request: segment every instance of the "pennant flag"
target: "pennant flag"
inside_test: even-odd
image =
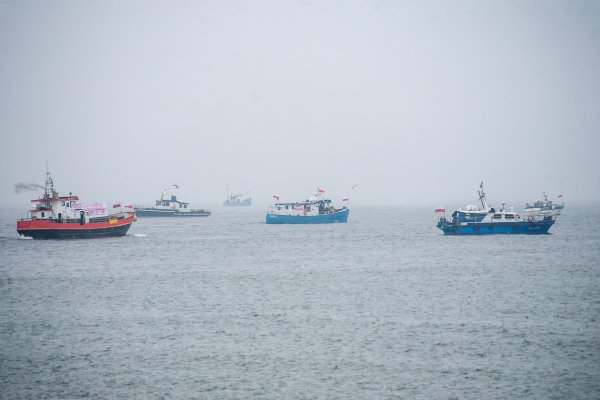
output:
[[[318,192],[321,193],[325,193],[325,190],[320,188],[318,188]]]
[[[345,197],[341,199],[343,201],[341,202],[346,202],[350,200],[348,197]]]
[[[274,195],[272,196],[275,200],[279,200],[280,197],[278,195]]]
[[[443,212],[441,213],[445,212],[445,208],[443,207],[439,207],[435,209],[435,212]]]

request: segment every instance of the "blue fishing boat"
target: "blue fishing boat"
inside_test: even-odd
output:
[[[460,209],[453,212],[450,221],[447,220],[444,208],[438,208],[435,212],[444,212],[444,216],[440,217],[436,226],[447,235],[470,235],[493,234],[547,234],[551,226],[555,223],[556,219],[560,212],[555,212],[534,211],[527,213],[526,218],[523,218],[513,210],[508,211],[504,209],[504,203],[501,209],[496,209],[488,205],[482,182],[478,193],[482,208],[472,205],[468,205],[465,210]]]
[[[266,224],[313,224],[336,223],[346,223],[349,215],[349,209],[347,205],[343,205],[341,208],[337,208],[333,205],[331,200],[322,198],[324,190],[318,189],[316,193],[310,198],[303,201],[290,203],[276,202],[266,214]],[[278,201],[280,197],[272,196]]]
[[[223,206],[228,207],[238,207],[251,206],[252,204],[252,199],[249,194],[245,195],[241,194],[235,194],[233,195],[228,195],[226,200],[223,202]]]

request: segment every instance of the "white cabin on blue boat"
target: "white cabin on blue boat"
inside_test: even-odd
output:
[[[341,223],[348,222],[349,208],[345,205],[340,208],[336,208],[330,199],[323,199],[320,191],[313,197],[305,201],[287,203],[279,202],[275,203],[267,212],[266,219],[266,224],[282,224],[286,223],[293,224]]]
[[[499,210],[489,206],[483,187],[483,183],[481,183],[478,193],[482,208],[472,205],[468,205],[465,210],[459,209],[453,212],[451,216],[451,220],[447,220],[445,215],[439,219],[437,226],[440,229],[446,234],[451,235],[496,234],[500,233],[511,234],[542,234],[547,233],[549,229],[555,222],[557,214],[542,212],[538,211],[530,213],[524,219],[512,209],[509,211],[505,210],[504,205]]]

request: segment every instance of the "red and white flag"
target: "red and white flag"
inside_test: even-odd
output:
[[[318,188],[318,192],[321,193],[325,193],[325,190],[321,188]]]
[[[114,203],[113,208],[120,208],[121,206],[121,204],[119,203],[115,204]]]
[[[438,213],[438,212],[443,213],[445,212],[445,208],[443,207],[439,207],[435,209],[435,212]]]
[[[134,209],[134,206],[131,204],[129,204],[125,206],[125,208]]]
[[[274,195],[272,196],[275,200],[279,200],[280,197],[278,195]]]

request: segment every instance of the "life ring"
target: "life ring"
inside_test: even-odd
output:
[[[36,220],[39,218],[36,216],[32,216],[31,218],[32,220]]]

